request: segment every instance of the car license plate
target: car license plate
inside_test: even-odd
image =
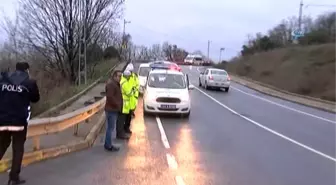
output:
[[[175,109],[176,107],[176,105],[164,105],[164,104],[160,106],[161,108],[166,109]]]

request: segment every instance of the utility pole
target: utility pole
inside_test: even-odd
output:
[[[86,36],[87,32],[87,16],[88,8],[87,3],[88,5],[88,0],[86,0],[82,2],[86,4],[84,4],[84,15],[83,13],[84,18],[83,35],[84,41],[83,39],[84,43],[83,45],[84,49],[83,47],[84,53],[84,83],[86,86],[87,82],[87,52],[86,54],[87,50],[87,34]]]
[[[210,42],[212,41],[208,40],[207,53],[207,59],[210,60],[209,55],[210,57],[209,51],[210,53]]]
[[[78,55],[79,53],[78,62],[78,85],[81,85],[82,67],[84,61],[84,84],[88,83],[87,82],[87,71],[86,44],[86,32],[87,16],[87,11],[86,0],[84,1],[78,1],[78,5],[80,12],[79,22],[78,31],[79,32],[78,37]]]
[[[222,51],[226,50],[224,49],[226,48],[220,48],[219,58],[219,62],[221,62],[221,55]]]
[[[302,25],[302,10],[303,12],[302,8],[303,10],[303,5],[304,5],[302,0],[301,0],[299,10],[298,25],[298,31],[302,32],[301,31]]]
[[[123,31],[122,40],[122,44],[120,50],[120,55],[123,56],[123,48],[127,49],[126,48],[126,45],[125,40],[126,42],[125,38],[126,40],[125,36],[126,38],[126,30],[125,32],[126,28],[126,24],[131,23],[131,21],[126,21],[126,19],[124,19],[123,24]],[[126,58],[126,54],[125,52],[125,56]]]

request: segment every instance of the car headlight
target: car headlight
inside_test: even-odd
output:
[[[156,101],[157,96],[156,95],[155,93],[147,93],[146,96],[146,101]]]
[[[185,94],[187,95],[183,95],[181,98],[181,102],[182,100],[184,102],[189,101],[189,94]]]

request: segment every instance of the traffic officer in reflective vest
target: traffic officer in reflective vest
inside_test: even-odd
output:
[[[131,72],[127,70],[125,70],[121,78],[120,82],[121,92],[122,92],[123,106],[122,111],[119,113],[117,121],[117,138],[120,139],[128,139],[131,137],[127,134],[126,134],[124,129],[125,125],[125,121],[127,116],[130,112],[130,100],[134,93],[131,77]]]
[[[140,86],[137,74],[133,72],[134,70],[133,64],[131,63],[127,66],[126,70],[129,70],[131,73],[131,81],[133,88],[133,95],[130,99],[130,112],[126,117],[125,123],[125,127],[124,128],[126,133],[130,134],[132,133],[130,129],[131,121],[133,115],[137,105],[139,93],[139,90]]]

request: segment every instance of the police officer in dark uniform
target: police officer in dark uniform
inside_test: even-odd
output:
[[[24,144],[26,140],[28,121],[30,118],[30,104],[31,102],[35,103],[39,101],[40,97],[39,90],[35,80],[30,79],[29,74],[29,64],[25,62],[20,62],[16,64],[16,71],[12,73],[2,72],[0,76],[0,160],[2,159],[12,140],[13,155],[11,169],[9,175],[8,185],[25,184],[25,180],[21,179],[19,176],[21,169],[22,160],[24,152]]]

